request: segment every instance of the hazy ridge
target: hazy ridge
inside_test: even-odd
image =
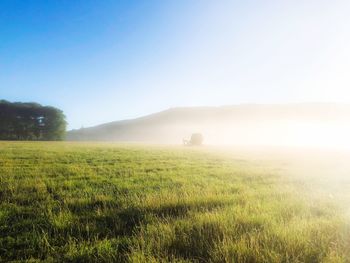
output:
[[[350,117],[350,105],[344,104],[320,103],[299,103],[297,104],[278,104],[270,105],[246,104],[230,106],[212,107],[184,107],[174,108],[135,119],[118,121],[107,123],[92,127],[69,131],[67,135],[67,140],[82,140],[87,141],[91,140],[102,141],[130,141],[164,143],[181,143],[182,138],[189,137],[192,132],[201,132],[206,138],[208,143],[223,143],[227,142],[232,143],[269,143],[273,139],[288,132],[290,136],[295,137],[293,130],[299,125],[314,125],[313,129],[325,129],[315,127],[319,125],[339,124],[343,125],[349,123]]]

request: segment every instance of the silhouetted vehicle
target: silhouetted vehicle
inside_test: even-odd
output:
[[[191,139],[189,140],[183,139],[183,144],[187,146],[198,146],[202,145],[203,141],[203,135],[200,133],[195,133],[191,135]]]

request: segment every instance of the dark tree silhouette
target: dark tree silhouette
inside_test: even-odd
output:
[[[43,106],[36,103],[22,103],[18,102],[12,103],[4,100],[0,100],[0,140],[62,140],[64,137],[66,129],[66,124],[65,117],[62,111],[56,108],[48,106]]]

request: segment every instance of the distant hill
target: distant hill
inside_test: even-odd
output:
[[[181,143],[183,138],[188,138],[193,132],[201,132],[204,136],[205,140],[210,143],[261,143],[270,141],[278,136],[283,137],[283,133],[287,133],[294,129],[296,124],[311,125],[323,125],[329,123],[349,123],[350,119],[350,105],[346,105],[326,103],[301,103],[299,104],[261,105],[257,104],[247,104],[231,106],[213,107],[191,107],[173,108],[157,113],[134,119],[128,120],[117,121],[92,127],[69,131],[67,135],[67,140],[93,141],[119,141],[163,143]]]

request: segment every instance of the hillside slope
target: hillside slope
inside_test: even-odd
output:
[[[213,107],[199,107],[175,108],[167,110],[135,119],[112,122],[92,127],[69,131],[67,135],[67,140],[82,140],[86,141],[90,140],[103,141],[129,141],[163,143],[181,143],[182,138],[188,138],[192,132],[200,132],[204,134],[207,142],[212,143],[246,143],[244,142],[256,143],[267,142],[289,132],[293,138],[296,125],[323,125],[331,123],[345,123],[350,121],[350,105],[331,104],[321,103],[306,103],[304,104],[264,105],[244,105]]]

